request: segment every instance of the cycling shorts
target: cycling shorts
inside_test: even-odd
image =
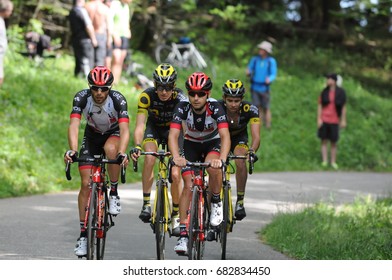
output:
[[[169,126],[156,126],[152,120],[148,119],[146,125],[142,146],[147,142],[154,142],[157,146],[157,147],[163,143],[167,144],[166,145],[166,150],[168,150],[167,143],[168,145]],[[181,151],[183,147],[183,135],[181,131],[179,138],[178,139],[179,150]]]
[[[242,146],[248,149],[248,136],[245,134],[239,134],[241,135],[232,136],[231,139],[231,147],[230,151],[233,152],[234,152],[234,149],[238,146]]]
[[[91,158],[95,155],[100,155],[104,153],[104,149],[103,148],[107,140],[111,137],[120,137],[120,133],[119,128],[109,131],[104,134],[97,132],[90,126],[86,125],[85,131],[82,143],[79,154],[79,158]],[[91,166],[91,163],[87,163],[79,162],[79,169],[83,166]]]
[[[218,139],[214,139],[210,141],[204,142],[195,142],[187,140],[184,140],[184,155],[187,161],[194,162],[204,162],[208,154],[213,153],[220,155],[220,144],[221,142],[219,137]],[[184,173],[189,171],[192,169],[189,167],[185,167],[182,169],[182,173]]]

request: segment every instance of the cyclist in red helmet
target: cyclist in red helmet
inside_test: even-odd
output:
[[[72,156],[77,153],[78,147],[78,141],[79,129],[83,114],[87,122],[81,147],[79,152],[80,158],[87,157],[92,157],[95,155],[104,153],[108,159],[121,159],[123,165],[128,165],[128,158],[126,152],[129,140],[129,125],[128,108],[126,99],[120,92],[111,89],[114,78],[112,72],[107,68],[103,66],[97,66],[90,71],[87,78],[89,87],[78,92],[74,97],[73,102],[68,133],[69,150],[64,154],[64,162],[68,161],[72,162]],[[81,186],[78,198],[78,202],[81,232],[75,248],[75,254],[78,256],[83,256],[87,254],[87,234],[84,227],[84,221],[89,192],[89,188],[88,184],[91,166],[89,163],[79,163],[79,171],[81,178]],[[109,175],[111,187],[109,197],[109,212],[113,215],[119,214],[121,209],[120,200],[117,190],[120,166],[116,165],[108,165],[107,169]]]
[[[209,185],[212,193],[211,202],[211,211],[210,222],[212,226],[217,226],[222,222],[223,216],[223,211],[220,196],[222,184],[222,176],[221,171],[222,161],[225,162],[230,150],[230,137],[227,119],[223,107],[214,99],[209,97],[212,87],[211,79],[204,72],[194,72],[187,80],[185,84],[188,94],[189,100],[180,102],[174,110],[173,119],[171,123],[169,135],[169,146],[175,164],[183,168],[182,173],[184,185],[180,200],[180,236],[174,249],[178,254],[182,255],[187,252],[188,235],[186,230],[187,212],[191,198],[192,173],[190,169],[186,167],[186,161],[197,162],[211,162],[211,167],[207,169],[209,176]],[[180,150],[178,144],[178,140],[184,122],[185,126],[183,147],[184,157],[180,156]]]

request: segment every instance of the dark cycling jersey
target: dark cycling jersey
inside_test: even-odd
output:
[[[189,101],[182,101],[175,107],[173,119],[170,128],[182,129],[182,122],[185,121],[185,132],[184,139],[187,140],[201,143],[220,138],[218,131],[221,128],[228,128],[227,119],[223,108],[214,98],[208,98],[206,105],[206,111],[200,115],[194,112]]]
[[[146,89],[140,94],[138,102],[138,109],[137,113],[148,114],[148,122],[157,126],[165,126],[169,127],[171,121],[173,117],[173,111],[176,105],[181,101],[187,100],[181,89],[177,88],[174,89],[172,99],[165,101],[161,101],[157,95],[155,87],[151,87]]]
[[[230,134],[231,136],[248,135],[247,128],[248,123],[253,124],[258,124],[260,123],[259,112],[258,108],[254,105],[247,101],[242,101],[242,103],[240,107],[239,116],[238,120],[236,122],[232,121],[228,121]],[[225,104],[223,100],[221,100],[217,101],[221,104],[224,109],[225,113],[227,113],[227,110]]]
[[[85,117],[88,125],[96,132],[103,134],[110,133],[114,130],[118,129],[120,122],[129,122],[128,109],[127,102],[124,96],[119,92],[114,90],[110,90],[109,94],[104,104],[98,105],[94,103],[90,89],[84,89],[76,94],[73,101],[73,108],[70,117],[82,119],[81,118],[82,113]]]

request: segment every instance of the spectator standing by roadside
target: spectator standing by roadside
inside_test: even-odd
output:
[[[111,4],[111,9],[113,17],[113,43],[112,62],[112,66],[111,68],[115,79],[114,83],[118,83],[121,79],[122,70],[124,61],[126,57],[129,46],[129,41],[131,38],[131,29],[130,27],[131,13],[129,4],[133,1],[131,0],[114,0]]]
[[[0,87],[2,86],[4,78],[4,59],[6,51],[8,47],[7,33],[6,30],[5,19],[10,17],[13,11],[13,3],[9,0],[0,0]]]
[[[339,127],[343,128],[346,127],[346,94],[343,88],[337,86],[338,75],[334,73],[326,75],[327,81],[326,86],[322,91],[319,97],[318,104],[317,122],[318,128],[318,136],[321,140],[322,167],[327,167],[328,163],[328,142],[330,142],[330,163],[332,168],[338,169],[338,164],[336,163],[337,147],[337,143],[339,139]]]
[[[247,68],[246,73],[251,79],[251,91],[252,101],[253,105],[257,106],[259,110],[260,117],[263,121],[267,129],[271,127],[271,120],[272,116],[270,106],[270,87],[273,82],[276,78],[277,74],[277,63],[275,59],[271,56],[272,52],[272,45],[269,41],[264,41],[257,45],[259,51],[258,55],[252,57],[249,62]]]
[[[97,45],[94,50],[94,66],[103,66],[105,63],[105,59],[108,45],[113,43],[112,42],[110,16],[110,10],[108,6],[103,3],[103,0],[91,0],[86,3],[86,9],[91,19],[94,29],[95,34],[97,41]]]
[[[111,68],[112,60],[113,40],[112,34],[113,26],[113,16],[112,12],[111,7],[112,0],[104,0],[104,2],[103,3],[109,8],[108,13],[108,21],[110,33],[110,37],[107,42],[108,42],[106,50],[105,62],[105,66],[109,68]]]
[[[94,49],[97,45],[97,40],[95,36],[94,28],[91,20],[85,7],[85,0],[73,0],[73,7],[70,12],[69,17],[70,25],[72,36],[72,43],[74,54],[75,60],[75,64],[74,75],[77,76],[83,75],[83,78],[86,78],[90,71],[93,67]]]

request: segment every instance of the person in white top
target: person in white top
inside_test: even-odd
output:
[[[0,0],[0,87],[2,86],[4,78],[4,58],[8,45],[6,30],[6,27],[4,19],[9,18],[11,15],[13,11],[13,3],[9,0]]]

